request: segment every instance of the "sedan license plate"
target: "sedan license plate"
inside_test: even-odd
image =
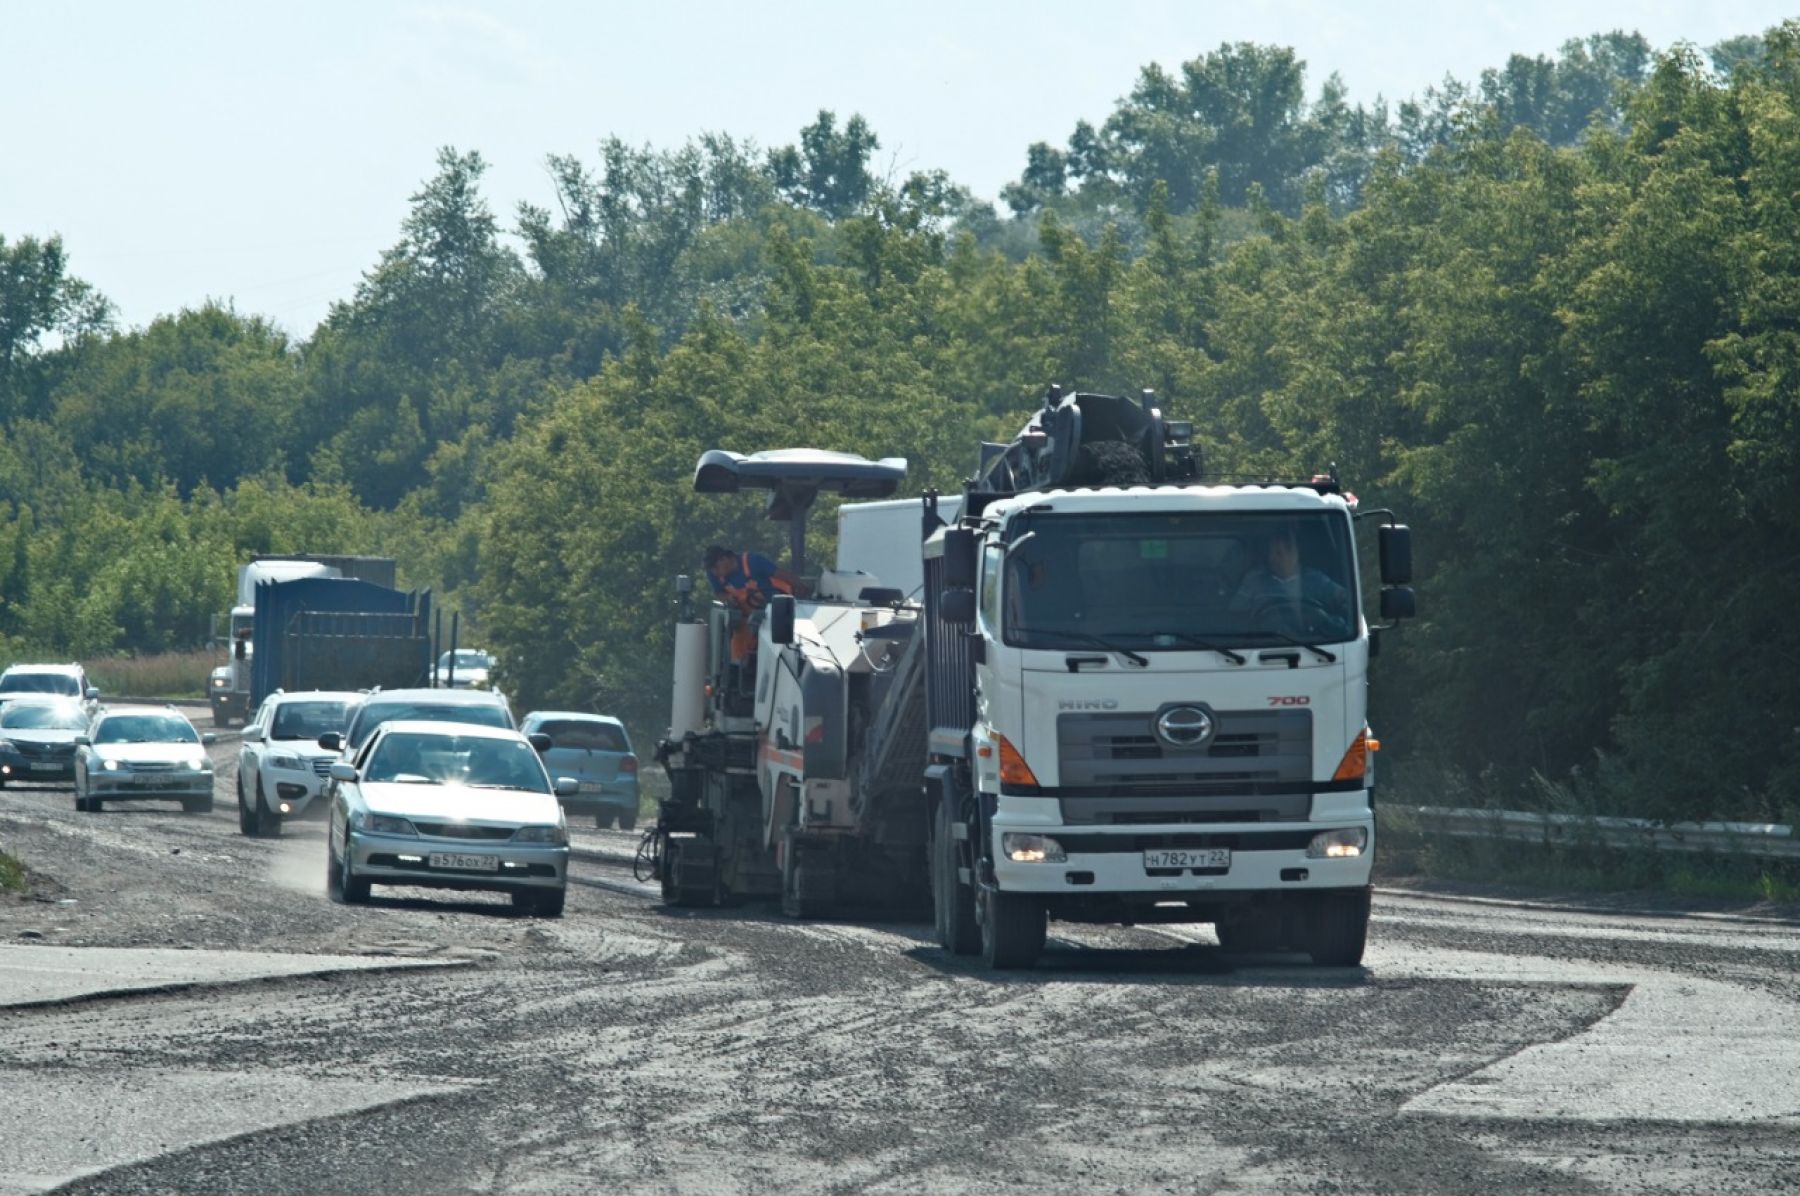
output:
[[[1232,850],[1224,848],[1203,849],[1146,849],[1143,854],[1145,870],[1229,870]]]
[[[499,861],[497,857],[471,854],[449,853],[430,853],[429,858],[429,866],[433,869],[497,872],[499,868]]]
[[[53,762],[32,762],[29,767],[34,771],[62,771],[66,766]]]
[[[578,791],[584,794],[597,794],[603,792],[604,788],[603,784],[591,781],[580,781]]]

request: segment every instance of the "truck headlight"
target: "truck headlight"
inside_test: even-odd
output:
[[[565,826],[525,826],[515,832],[514,841],[521,843],[545,843],[557,846],[565,846],[569,843],[567,831]]]
[[[1066,853],[1058,840],[1047,836],[1029,833],[1008,832],[1002,835],[1002,849],[1007,858],[1014,862],[1033,863],[1057,863],[1066,862]]]
[[[1367,847],[1368,833],[1365,828],[1359,827],[1322,832],[1313,836],[1308,845],[1306,854],[1308,858],[1353,858],[1361,855]]]
[[[224,688],[228,683],[225,677],[216,676],[211,679],[211,683],[214,688]]]
[[[290,755],[272,755],[269,760],[270,766],[276,770],[301,771],[303,767],[298,757]]]
[[[379,833],[416,836],[417,830],[407,818],[381,815],[369,815],[363,829],[373,833]]]

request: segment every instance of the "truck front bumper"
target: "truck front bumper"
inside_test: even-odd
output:
[[[1375,829],[1372,816],[1295,824],[1133,826],[1128,828],[1050,827],[1039,824],[1007,826],[1003,815],[993,820],[994,877],[1001,891],[1082,898],[1106,894],[1175,901],[1291,891],[1361,888],[1370,884],[1375,844]],[[1151,869],[1146,866],[1145,850],[1166,847],[1229,848],[1229,866],[1209,869]],[[1009,859],[1002,850],[1003,835],[1010,829],[1053,838],[1064,848],[1066,859],[1026,864]],[[1360,855],[1346,858],[1309,857],[1306,843],[1323,831],[1363,828],[1367,838]]]

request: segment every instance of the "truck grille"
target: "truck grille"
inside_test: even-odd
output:
[[[1065,713],[1057,719],[1058,750],[1064,819],[1069,822],[1104,823],[1284,821],[1303,820],[1311,814],[1312,731],[1310,710],[1214,711],[1219,727],[1210,742],[1200,749],[1180,749],[1164,744],[1153,731],[1154,713]]]
[[[312,770],[317,777],[324,778],[329,777],[330,766],[335,761],[335,757],[320,757],[312,760],[311,765]]]

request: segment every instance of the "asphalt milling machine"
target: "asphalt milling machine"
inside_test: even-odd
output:
[[[1319,963],[1352,963],[1362,955],[1374,841],[1372,757],[1380,745],[1366,726],[1366,672],[1380,635],[1412,612],[1410,532],[1388,512],[1361,512],[1330,473],[1297,480],[1205,478],[1190,424],[1165,418],[1149,391],[1136,400],[1052,389],[1012,442],[981,445],[979,467],[960,495],[894,502],[907,462],[802,449],[702,455],[693,478],[698,493],[767,492],[769,519],[787,524],[798,594],[774,596],[755,627],[755,651],[733,661],[734,612],[679,578],[671,726],[656,752],[672,786],[639,856],[671,905],[709,905],[778,897],[786,914],[929,913],[947,950],[982,954],[991,966],[1029,966],[1042,950],[1048,918],[1115,923],[1212,922],[1235,948],[1307,950]],[[808,574],[805,522],[819,496],[857,500],[840,505],[837,567]],[[1354,526],[1368,516],[1381,521],[1380,619],[1374,625],[1363,608]]]

